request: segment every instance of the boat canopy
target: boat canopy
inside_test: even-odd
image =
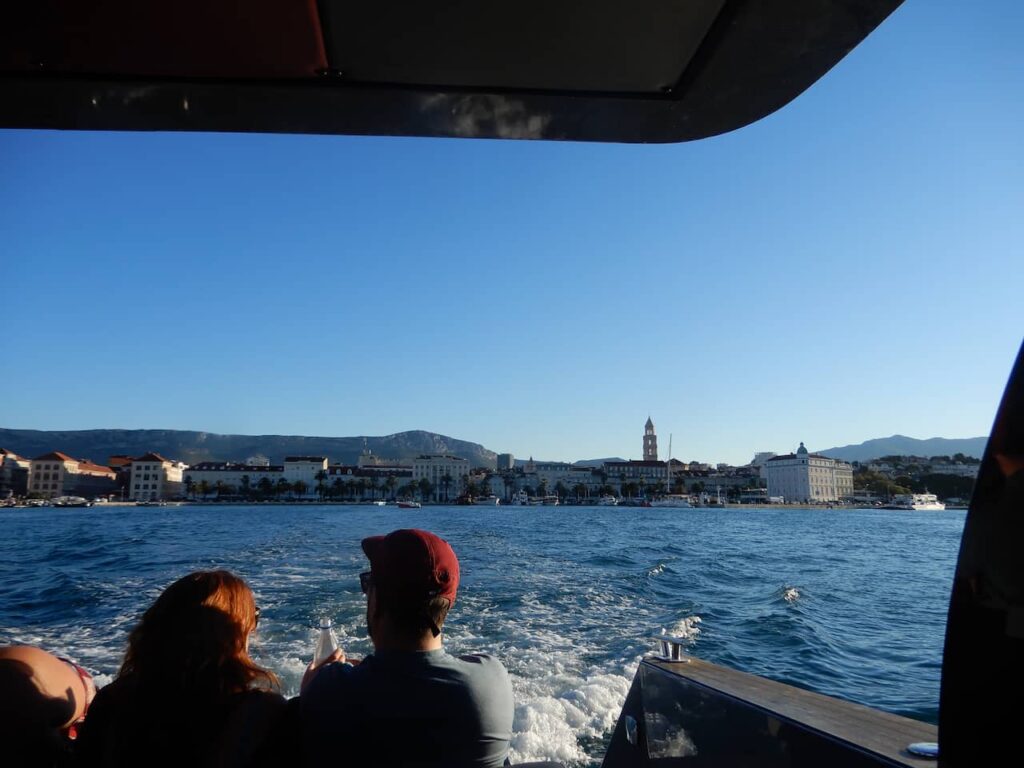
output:
[[[826,73],[895,9],[902,0],[669,0],[631,4],[609,0],[519,0],[511,2],[393,0],[384,3],[337,0],[180,0],[173,3],[130,0],[37,0],[8,7],[0,34],[0,127],[115,130],[231,131],[557,139],[636,142],[675,142],[704,138],[740,128],[784,106]]]

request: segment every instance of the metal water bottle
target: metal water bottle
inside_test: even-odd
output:
[[[320,619],[320,632],[316,648],[313,662],[314,666],[319,664],[339,648],[339,644],[333,628],[331,619],[325,617]]]

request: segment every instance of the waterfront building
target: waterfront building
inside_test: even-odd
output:
[[[145,501],[177,499],[184,497],[183,473],[188,467],[184,463],[167,459],[156,453],[151,452],[132,460],[130,466],[129,499],[136,501]]]
[[[952,475],[962,477],[977,478],[980,467],[980,463],[976,464],[967,464],[955,462],[953,463],[934,463],[930,465],[929,471],[933,474],[939,474]]]
[[[755,469],[761,479],[766,480],[766,470],[765,468],[768,461],[778,455],[774,452],[756,452],[750,464],[751,467]]]
[[[523,474],[523,484],[532,487],[535,494],[540,494],[542,487],[547,495],[556,493],[557,486],[561,484],[565,490],[566,495],[573,494],[575,486],[582,484],[587,488],[587,494],[594,493],[600,485],[590,467],[579,467],[565,462],[533,462],[533,472]]]
[[[657,462],[658,458],[657,439],[653,422],[650,415],[645,425],[643,440],[643,461]]]
[[[236,493],[240,491],[244,492],[246,488],[257,489],[264,478],[276,488],[279,480],[284,479],[284,469],[282,465],[251,465],[232,462],[206,461],[188,467],[183,473],[183,482],[191,496],[205,496],[212,492]]]
[[[765,464],[768,493],[771,497],[781,496],[788,502],[802,503],[829,502],[853,498],[852,465],[822,455],[809,453],[802,442],[795,453],[777,456],[768,460]]]
[[[399,490],[413,481],[413,468],[409,465],[390,464],[390,465],[379,464],[370,466],[332,465],[328,466],[324,482],[325,494],[332,496],[345,495],[362,498],[369,493],[373,499],[379,496],[387,498],[397,497]]]
[[[601,468],[609,483],[616,487],[618,494],[623,495],[623,486],[633,483],[637,485],[643,495],[650,493],[659,483],[663,486],[662,491],[668,491],[668,462],[654,461],[633,461],[619,462],[604,462]],[[674,480],[679,478],[673,473]]]
[[[604,462],[602,467],[610,479],[638,480],[642,478],[646,481],[667,481],[668,475],[667,462],[657,461],[640,461],[633,460],[618,462]]]
[[[101,466],[87,460],[75,459],[57,450],[35,458],[30,461],[28,480],[28,492],[46,498],[55,498],[67,495],[76,495],[86,497],[101,496],[115,493],[118,489],[116,472],[109,467]]]
[[[20,496],[25,495],[27,491],[30,466],[30,460],[22,457],[9,450],[0,448],[0,497],[9,494]]]
[[[837,460],[836,459],[833,471],[834,475],[836,499],[841,500],[848,500],[852,498],[854,493],[853,476],[853,468],[851,464]]]
[[[115,471],[117,478],[117,492],[122,500],[126,498],[131,484],[131,468],[133,457],[126,455],[111,455],[108,459],[107,464],[111,469]]]
[[[320,473],[326,473],[328,466],[328,458],[318,456],[294,456],[285,458],[283,468],[285,480],[293,485],[300,482],[304,485],[305,491],[299,495],[304,497],[315,496]]]
[[[469,476],[469,460],[447,454],[425,454],[417,457],[413,460],[413,481],[418,483],[425,478],[431,485],[433,501],[449,501],[457,497],[461,492],[464,485],[463,477]]]
[[[270,466],[270,462],[269,458],[261,454],[257,454],[247,458],[244,463],[248,466]]]
[[[497,454],[496,465],[497,472],[512,471],[515,466],[513,454],[508,453]]]

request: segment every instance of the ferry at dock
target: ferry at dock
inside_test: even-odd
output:
[[[928,511],[941,511],[946,509],[945,504],[939,501],[935,494],[927,493],[920,494],[903,494],[894,496],[891,504],[885,506],[886,509],[903,510]]]

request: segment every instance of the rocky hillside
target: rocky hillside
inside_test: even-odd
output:
[[[354,464],[364,446],[383,459],[409,460],[422,453],[448,453],[468,459],[472,466],[495,467],[496,454],[477,444],[426,431],[410,431],[384,436],[330,437],[265,435],[231,435],[179,430],[124,430],[108,429],[73,431],[18,430],[0,428],[0,447],[31,458],[57,449],[76,458],[87,458],[103,465],[111,455],[139,456],[149,451],[192,464],[204,460],[242,461],[259,453],[279,464],[286,456],[305,455],[324,455],[333,463]]]

